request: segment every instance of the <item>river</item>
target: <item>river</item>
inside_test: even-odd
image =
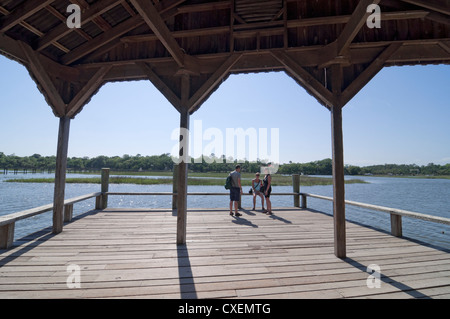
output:
[[[362,177],[346,176],[346,178],[359,178],[369,183],[363,184],[346,184],[346,199],[371,204],[413,211],[415,212],[450,218],[450,179],[426,179],[364,176]],[[53,177],[53,174],[16,174],[0,175],[0,216],[51,203],[53,199],[53,191],[54,185],[50,183],[5,183],[5,179],[18,178],[26,178]],[[411,238],[446,249],[450,249],[450,226],[403,217],[403,237]],[[136,207],[165,208],[171,208],[171,196],[109,196],[109,207],[128,208]],[[390,231],[390,214],[372,211],[351,206],[346,206],[346,220],[359,223],[386,231]],[[51,225],[52,219],[51,212],[16,222],[15,239],[17,239]],[[228,207],[228,196],[188,196],[188,207],[194,208],[213,208]],[[172,185],[150,185],[110,184],[110,192],[172,192]],[[66,198],[70,198],[99,191],[101,186],[97,184],[66,184]],[[332,202],[312,198],[308,198],[308,207],[332,215]],[[310,193],[332,197],[332,186],[302,186],[300,191]],[[94,208],[96,199],[91,199],[74,205],[74,216],[81,214]],[[292,196],[272,196],[272,207],[288,207],[293,205]],[[188,192],[227,192],[222,186],[189,186]],[[274,186],[272,192],[291,192],[293,187],[287,186]],[[242,202],[244,208],[252,208],[252,200],[250,196],[244,196]],[[68,177],[86,177],[86,175],[68,174]],[[261,204],[257,200],[257,208]]]

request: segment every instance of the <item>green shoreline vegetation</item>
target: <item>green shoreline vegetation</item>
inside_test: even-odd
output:
[[[126,155],[109,157],[105,156],[98,156],[93,158],[85,157],[72,157],[67,159],[67,173],[87,174],[86,178],[67,178],[67,183],[100,183],[100,177],[88,177],[88,175],[99,175],[101,168],[108,167],[111,171],[110,182],[116,184],[135,184],[146,185],[171,184],[174,167],[174,163],[170,154],[165,154],[149,156],[143,156],[139,154],[135,156]],[[440,165],[431,163],[425,166],[420,166],[413,164],[387,164],[362,167],[346,165],[344,169],[345,175],[356,176],[373,176],[415,178],[443,178],[450,179],[450,164]],[[332,176],[332,160],[328,158],[322,160],[306,163],[292,163],[280,164],[277,174],[273,175],[273,186],[283,186],[292,185],[292,174],[301,174],[301,185],[307,186],[314,185],[332,185],[332,178],[315,176]],[[233,171],[236,164],[231,158],[217,157],[213,154],[195,159],[189,164],[189,172],[188,185],[223,185],[228,172]],[[31,156],[21,157],[14,155],[6,155],[0,151],[0,167],[6,174],[8,170],[27,169],[29,173],[41,171],[52,172],[56,166],[56,156],[42,156],[36,153]],[[249,186],[255,172],[260,171],[262,166],[268,166],[263,161],[253,162],[246,161],[240,164],[243,172],[243,186]],[[45,183],[53,183],[53,178],[29,178],[25,179],[6,179],[7,182]],[[346,180],[346,183],[366,183],[358,178],[351,180]]]
[[[68,172],[81,172],[86,171],[99,172],[101,168],[107,167],[116,172],[125,172],[129,175],[140,174],[135,172],[142,172],[150,174],[160,175],[160,172],[170,173],[173,169],[174,163],[170,154],[160,154],[162,155],[143,156],[139,154],[132,156],[126,154],[122,156],[99,156],[91,158],[87,157],[68,157],[67,162]],[[366,175],[375,176],[415,177],[432,178],[446,176],[450,177],[450,163],[442,165],[430,163],[422,166],[414,164],[385,164],[360,167],[352,165],[345,165],[344,170],[345,175],[362,176]],[[35,171],[53,171],[56,166],[56,156],[42,156],[36,153],[30,156],[20,157],[14,154],[6,155],[0,151],[0,170],[22,170],[26,169],[30,172]],[[223,174],[233,170],[236,162],[233,158],[218,157],[213,154],[193,159],[189,166],[190,173],[198,173]],[[301,174],[310,176],[315,175],[332,175],[332,160],[328,158],[321,160],[305,163],[281,163],[277,172],[281,175]],[[263,161],[252,162],[246,161],[241,164],[243,172],[255,173],[260,170],[261,166],[267,166]]]
[[[172,178],[155,178],[110,176],[109,183],[114,184],[126,184],[149,185],[173,184]],[[188,185],[198,185],[223,186],[225,182],[226,174],[219,174],[224,178],[219,178],[206,173],[201,174],[197,173],[195,177],[188,177]],[[325,185],[332,185],[332,178],[322,177],[301,176],[300,183],[302,186]],[[53,183],[55,178],[30,178],[28,179],[11,179],[5,180],[5,182],[26,183]],[[65,183],[97,184],[100,184],[100,177],[84,177],[80,178],[67,178]],[[274,186],[288,186],[292,185],[292,176],[275,175],[273,175],[272,184]],[[242,177],[242,186],[251,186],[251,181],[255,174],[248,173],[244,173]],[[353,179],[351,180],[347,180],[346,183],[368,183],[358,179]]]

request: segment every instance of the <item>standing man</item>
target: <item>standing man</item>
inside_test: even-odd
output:
[[[235,215],[236,216],[241,216],[243,215],[238,212],[238,206],[241,194],[242,194],[241,178],[241,174],[240,173],[241,169],[240,165],[236,165],[235,169],[236,170],[230,173],[231,178],[230,199],[230,215],[233,216],[233,203],[234,201]]]

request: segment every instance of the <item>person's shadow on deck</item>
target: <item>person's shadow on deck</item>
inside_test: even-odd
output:
[[[233,218],[232,222],[238,225],[249,226],[254,228],[258,228],[258,225],[257,225],[253,223],[249,220],[245,218],[242,216],[233,216]]]

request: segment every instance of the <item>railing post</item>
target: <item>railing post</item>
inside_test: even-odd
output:
[[[0,226],[0,249],[8,249],[12,246],[14,239],[14,235],[15,223],[13,222],[2,226]]]
[[[73,216],[73,204],[66,204],[68,205],[64,205],[64,222],[70,222],[72,220]]]
[[[296,195],[293,195],[294,207],[300,207],[300,195],[298,194],[300,191],[300,175],[298,174],[294,174],[292,175],[293,193],[296,193]]]
[[[302,209],[306,209],[307,207],[307,196],[304,194],[302,194],[301,197],[301,207]]]
[[[101,175],[101,192],[102,192],[100,204],[100,209],[106,209],[108,204],[108,195],[105,194],[109,191],[109,181],[110,169],[108,168],[102,168]]]
[[[390,213],[391,225],[391,234],[394,236],[398,237],[402,237],[402,216],[400,215]]]

